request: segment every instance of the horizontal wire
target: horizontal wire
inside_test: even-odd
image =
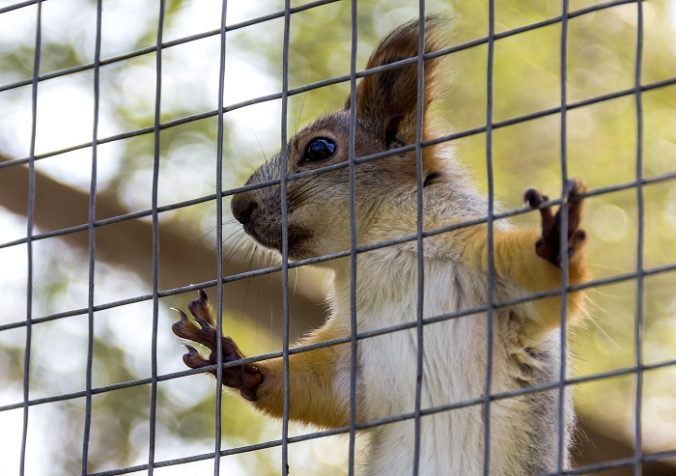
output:
[[[158,213],[170,211],[195,205],[243,192],[279,185],[279,178],[265,181],[225,190],[219,196],[215,193],[206,195],[196,198],[158,207]],[[560,113],[561,107],[554,107],[549,109],[539,111],[495,122],[492,127],[497,129]],[[630,88],[568,104],[567,109],[571,110],[608,100],[636,94],[636,88]],[[426,147],[467,137],[485,132],[485,125],[421,142],[422,147]],[[393,148],[386,151],[367,155],[355,158],[355,162],[359,164],[397,155],[415,150],[415,144],[409,144],[402,147]],[[139,211],[132,212],[94,221],[94,227],[103,226],[128,220],[150,216],[152,212],[151,208]],[[342,162],[334,164],[291,174],[286,177],[290,180],[295,180],[348,167],[350,162]],[[87,230],[89,224],[81,224],[35,235],[32,239],[38,240]],[[641,87],[642,92],[669,86],[676,85],[676,77],[670,79],[647,84]],[[26,243],[26,237],[0,243],[0,249],[18,245]],[[22,164],[26,159],[12,159],[12,160],[0,162],[0,168]],[[675,174],[664,174],[667,179],[672,178]],[[36,156],[36,159],[48,157],[46,156]],[[86,147],[92,146],[91,142]],[[661,181],[661,176],[656,176]]]
[[[516,389],[493,394],[491,400],[496,401],[556,389],[560,384],[555,382],[550,384],[542,384],[526,388]],[[458,402],[430,407],[421,410],[421,415],[425,416],[480,405],[483,401],[483,396]],[[622,376],[634,373],[637,369],[632,367],[628,369],[622,369],[581,377],[566,379],[564,385],[573,385]],[[632,457],[582,467],[556,474],[581,474],[598,471],[608,468],[630,465],[635,461]],[[287,442],[294,443],[348,433],[351,427],[345,426],[338,428],[318,431],[289,437]],[[227,449],[220,452],[220,457],[251,452],[274,447],[281,446],[281,439],[279,439]],[[371,420],[356,424],[357,430],[362,430],[403,421],[415,418],[415,412],[410,412],[403,414]],[[166,460],[156,462],[156,468],[212,459],[216,456],[213,452]],[[139,465],[91,474],[90,476],[113,476],[147,469],[147,465]],[[676,449],[652,454],[643,455],[642,461],[652,461],[669,458],[676,456]],[[642,370],[653,370],[676,365],[676,359],[665,362],[643,365]]]
[[[636,458],[632,457],[627,457],[581,466],[573,469],[569,469],[559,473],[550,473],[544,476],[574,475],[584,475],[617,468],[634,465],[636,462]],[[676,456],[676,449],[672,449],[648,454],[644,454],[639,458],[639,462],[643,463],[675,458]]]
[[[562,17],[558,16],[495,34],[494,39],[502,39],[552,25],[560,22]],[[446,48],[424,54],[423,59],[428,60],[488,43],[488,37],[483,37]],[[617,0],[583,8],[570,13],[568,18],[574,18],[625,4],[635,3],[635,0]],[[209,31],[187,36],[162,43],[160,48],[164,49],[218,35],[222,30],[215,29]],[[140,56],[156,52],[158,46],[154,45],[124,54],[102,59],[100,64],[104,66]],[[95,68],[93,63],[86,64],[67,68],[38,76],[37,81],[43,81],[89,70]],[[279,11],[274,13],[237,23],[226,27],[227,32],[279,18],[284,17],[284,11]],[[399,61],[361,71],[356,72],[357,78],[379,72],[384,65],[395,68],[414,63],[416,58]],[[349,75],[342,75],[306,85],[313,89],[351,80]],[[292,14],[336,2],[341,0],[318,0],[301,5],[290,10]],[[0,92],[18,88],[31,84],[31,80],[26,79],[0,86]],[[267,100],[281,98],[281,93],[269,96],[261,96]],[[289,95],[309,90],[298,88],[289,90]],[[40,0],[31,0],[27,5],[36,3]]]
[[[48,0],[26,0],[28,1],[21,2],[4,7],[0,8],[0,14],[2,14],[19,9],[40,3],[46,3]],[[22,80],[22,85],[29,85],[33,83],[33,79]],[[39,76],[38,79],[39,82]]]
[[[249,278],[277,272],[281,270],[280,264],[238,273],[224,277],[221,281],[223,284]],[[359,246],[356,252],[364,253],[415,240],[417,235],[414,234],[402,237]],[[308,258],[289,263],[290,269],[319,263],[348,256],[351,251],[339,251],[331,254]],[[159,297],[165,297],[214,286],[218,283],[216,279],[159,291]],[[486,223],[486,217],[446,226],[423,232],[423,236],[428,237]],[[107,310],[112,308],[144,301],[151,299],[152,295],[146,294],[130,298],[115,301],[94,306],[95,311]],[[87,313],[87,308],[82,308],[35,318],[32,323],[40,323]],[[588,197],[636,187],[636,181],[625,184],[620,184],[589,192],[584,195]],[[528,206],[493,215],[496,219],[500,219],[528,213],[533,211]],[[642,185],[649,185],[675,178],[676,172],[657,177],[644,179]],[[25,321],[16,321],[16,322],[0,325],[0,331],[21,327],[25,325]],[[603,284],[608,280],[613,280],[614,276],[576,286],[570,289],[587,287],[587,284]],[[560,199],[547,201],[541,206],[548,206],[560,203]],[[538,293],[531,295],[537,298],[552,295],[548,293]],[[619,275],[622,276],[635,276],[635,274]]]
[[[639,276],[636,272],[632,272],[591,281],[565,288],[564,292],[567,293],[609,285],[616,284],[635,279]],[[497,309],[526,303],[554,296],[561,295],[561,288],[556,288],[551,290],[528,294],[505,301],[495,303],[493,307]],[[479,313],[486,312],[487,306],[482,306],[430,317],[423,320],[424,326],[452,319],[464,317]],[[299,353],[317,349],[346,343],[350,341],[350,337],[341,337],[305,345],[290,349],[290,354]],[[416,326],[416,322],[409,322],[363,332],[357,335],[357,339],[363,339],[412,328]],[[281,356],[281,352],[271,352],[228,362],[225,367],[271,359]],[[676,263],[652,268],[645,268],[641,274],[646,277],[676,271]],[[200,289],[200,285],[189,285],[190,290]],[[203,367],[204,370],[214,370],[216,365]],[[56,315],[50,318],[62,318],[68,316]],[[99,310],[95,305],[94,310]],[[215,280],[212,285],[216,285]],[[45,322],[44,317],[41,322]]]
[[[221,31],[220,28],[187,36],[174,40],[162,42],[159,48],[165,49],[184,44],[215,36],[220,35]],[[123,61],[147,54],[157,53],[158,48],[156,43],[154,45],[111,57],[102,59],[99,64],[103,66]],[[40,75],[37,79],[39,82],[94,69],[94,63],[86,63],[88,64],[79,65]],[[224,31],[228,32],[283,17],[285,11],[280,11],[257,17],[227,26]],[[332,3],[339,2],[341,0],[316,0],[290,9],[292,14],[296,13]],[[18,88],[31,84],[31,80],[27,79],[10,83],[0,86],[0,92]],[[25,6],[39,2],[41,0],[32,0],[19,6]],[[2,8],[0,13],[4,13]],[[9,9],[15,9],[10,6]]]
[[[290,96],[336,84],[350,81],[350,74],[326,79],[288,90]],[[433,59],[487,43],[488,37],[423,54],[425,60]],[[356,73],[356,77],[360,78],[409,65],[415,64],[417,58],[413,57],[366,69]],[[218,113],[218,108],[210,111],[190,115],[160,124],[162,130],[200,120],[215,117]],[[223,112],[230,112],[244,107],[282,98],[282,93],[278,92],[235,103],[223,108]],[[628,89],[597,96],[593,98],[569,105],[568,109],[636,93],[635,87]],[[521,33],[543,27],[560,21],[560,16],[556,18],[496,34],[495,39],[501,39]],[[97,143],[102,144],[147,134],[154,132],[153,126],[134,130],[99,139]],[[41,160],[50,157],[86,148],[92,146],[92,142],[88,142],[36,155],[35,160]],[[429,141],[422,141],[422,147],[453,138],[465,137],[486,131],[483,126]],[[517,117],[513,119],[518,122],[561,112],[561,106]],[[631,3],[636,0],[620,0],[610,3],[587,8],[581,13],[573,16],[579,16],[597,11],[601,9],[624,4]],[[676,83],[676,77],[665,80],[647,84],[642,87],[643,91]],[[0,168],[26,163],[29,159],[24,157],[0,162]],[[506,121],[495,122],[493,129],[512,124]],[[393,155],[397,152],[407,148],[387,150],[388,155]]]
[[[633,272],[567,287],[565,294],[581,290],[619,283],[636,279],[637,273]],[[498,309],[525,303],[544,298],[556,296],[561,294],[561,288],[530,294],[504,301],[494,303],[493,308]],[[487,306],[481,306],[430,317],[423,319],[423,325],[429,325],[486,312]],[[289,355],[302,353],[333,346],[349,343],[351,339],[350,335],[295,347],[289,349]],[[361,340],[415,328],[418,321],[409,322],[357,333],[356,339]],[[281,350],[235,360],[224,363],[222,368],[226,368],[278,358],[282,356]],[[114,390],[147,384],[151,382],[151,378],[144,378],[109,385],[92,389],[92,394],[104,393]],[[196,369],[185,370],[157,376],[157,380],[161,381],[209,372],[216,369],[217,365],[213,364]],[[29,405],[40,404],[76,398],[86,395],[83,391],[79,391],[58,396],[44,397],[29,401]],[[641,274],[645,276],[652,276],[676,271],[676,263],[654,268],[644,268]],[[676,361],[666,361],[667,363],[644,365],[640,367],[636,366],[620,370],[621,374],[634,372],[638,369],[649,370],[674,364]],[[0,412],[20,408],[23,402],[0,406]],[[583,376],[565,380],[571,383],[578,383]],[[553,383],[551,388],[556,388],[559,383]],[[593,375],[609,375],[606,373]]]
[[[639,184],[636,180],[620,184],[615,184],[586,192],[583,197],[591,197],[629,189],[641,186],[652,185],[667,181],[676,179],[676,172],[642,179]],[[483,217],[424,231],[422,236],[426,238],[486,223],[488,217]],[[281,271],[281,265],[273,265],[266,267],[237,273],[223,277],[220,281],[222,284]],[[356,253],[364,253],[416,240],[417,234],[411,234],[397,238],[359,246]],[[344,250],[338,252],[300,260],[289,263],[289,269],[312,265],[349,256],[350,250]],[[217,285],[218,280],[214,279],[208,281],[171,288],[159,291],[159,297],[166,297]],[[146,301],[152,299],[151,293],[101,304],[94,306],[94,311],[100,311],[135,303]],[[88,313],[88,308],[81,308],[34,318],[31,323],[36,324]],[[495,220],[508,218],[532,212],[534,211],[526,206],[494,214]],[[0,325],[0,332],[25,326],[25,321],[17,321]],[[555,199],[543,203],[541,207],[560,205],[561,199]],[[602,284],[606,281],[591,281],[597,284]],[[532,296],[543,297],[536,294]]]
[[[555,24],[561,22],[561,15],[496,34],[494,39],[501,39]],[[424,54],[423,58],[427,60],[451,53],[482,45],[488,43],[488,37],[483,37],[433,52]],[[161,43],[160,48],[164,49],[218,35],[222,29],[215,29]],[[103,66],[123,61],[147,54],[155,53],[158,45],[154,45],[127,53],[103,59],[99,63]],[[284,17],[284,10],[261,16],[234,24],[226,27],[226,32],[232,31],[268,21]],[[634,3],[636,0],[617,0],[580,9],[570,14],[569,19],[625,4]],[[94,63],[85,64],[67,68],[38,76],[37,81],[43,81],[93,69]],[[296,13],[339,1],[341,0],[317,0],[290,9],[291,15]],[[28,79],[10,83],[0,86],[0,92],[18,88],[31,84],[32,80]],[[319,87],[350,80],[350,74],[327,79],[328,83],[322,83]],[[379,68],[374,68],[355,73],[356,77],[377,72]],[[413,61],[407,60],[390,63],[398,68]],[[36,3],[40,0],[33,0],[20,4],[18,8]],[[281,93],[279,93],[276,98],[281,98]],[[289,90],[290,96],[293,90]],[[11,6],[6,8],[15,9]]]
[[[567,470],[561,473],[552,473],[545,476],[564,475],[571,475],[586,474],[631,465],[635,459],[631,458],[623,458],[606,462],[583,466],[572,470]],[[221,451],[220,456],[226,456],[267,449],[281,445],[281,440],[273,440],[245,447],[247,451],[236,451],[241,448]],[[162,461],[155,465],[165,467],[207,460],[214,458],[214,454],[207,453],[193,456]],[[147,465],[139,465],[95,473],[90,473],[90,476],[113,476],[131,473],[132,472],[147,470]],[[672,458],[676,457],[676,449],[643,455],[641,459],[644,462],[649,462]],[[309,435],[301,435],[288,438],[289,443],[294,443],[312,439],[305,436],[310,436],[316,438],[331,436],[335,433],[333,433],[327,435],[314,433]]]
[[[631,465],[635,460],[632,458],[622,458],[584,466],[570,470],[566,470],[560,473],[550,473],[545,476],[575,475],[596,473],[604,470],[618,468]],[[171,460],[167,460],[157,465],[165,467],[206,460],[214,458],[214,454],[201,454],[194,457],[189,457]],[[90,473],[90,476],[110,476],[126,474],[147,469],[146,465],[139,465],[132,467],[128,467],[96,473]],[[647,454],[641,456],[641,462],[652,462],[676,457],[676,449]],[[271,448],[277,446],[282,443],[276,441],[269,441],[255,445],[256,447],[248,451],[254,451]],[[294,437],[290,437],[288,442],[292,443],[303,441],[308,438]],[[226,454],[221,453],[221,456],[227,456],[233,454],[238,454],[242,453],[233,451]],[[319,435],[316,437],[324,437],[332,435]]]
[[[497,129],[560,113],[562,108],[558,106],[498,121],[492,124],[492,129]],[[636,94],[638,88],[628,88],[571,103],[566,105],[567,111],[614,99]],[[436,138],[421,141],[420,146],[426,147],[484,133],[487,126],[480,126],[441,136]],[[355,158],[355,162],[359,164],[398,155],[415,150],[416,144],[409,144],[404,146]],[[305,177],[328,172],[348,167],[348,161],[329,165],[288,175],[288,180],[295,180]],[[226,190],[219,196],[224,197],[245,191],[263,188],[280,184],[279,178]],[[216,194],[213,194],[157,208],[160,211],[166,211],[205,202],[216,198]],[[217,111],[210,112],[187,117],[160,125],[160,128],[164,129],[187,122],[217,116]],[[82,144],[35,156],[35,161],[74,151],[92,147],[93,142]],[[153,127],[138,130],[98,140],[97,145],[153,132]],[[97,221],[97,223],[110,223],[127,219],[148,216],[153,212],[149,209]],[[676,85],[676,76],[668,79],[642,85],[639,89],[643,92],[670,86]],[[0,169],[28,163],[29,158],[20,158],[0,162]],[[255,103],[254,99],[223,108],[225,113]],[[86,225],[79,225],[65,229],[72,232],[86,229]],[[1,248],[25,242],[20,239],[0,245]],[[280,93],[265,97],[282,97]],[[290,90],[289,95],[295,94]]]

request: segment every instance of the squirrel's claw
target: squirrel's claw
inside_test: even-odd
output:
[[[198,298],[190,302],[188,306],[191,314],[195,317],[196,321],[202,326],[215,326],[216,322],[213,316],[213,310],[208,301],[208,297],[206,293],[202,288],[198,292]]]
[[[186,345],[188,352],[182,356],[186,366],[196,369],[214,365],[218,363],[217,352],[218,348],[217,341],[216,321],[213,316],[213,311],[205,291],[199,289],[199,297],[189,303],[189,309],[194,321],[189,318],[185,313],[177,309],[173,309],[179,313],[180,319],[171,326],[174,334],[181,338],[198,343],[210,350],[208,358],[204,358],[193,346]],[[258,387],[263,382],[263,374],[259,368],[253,364],[247,363],[222,368],[222,384],[239,390],[244,399],[255,401]],[[232,338],[223,336],[221,340],[221,362],[224,364],[245,358]],[[212,374],[216,375],[216,370],[210,370]]]
[[[187,351],[189,352],[183,355],[183,361],[185,365],[193,369],[198,369],[210,365],[210,364],[207,360],[202,358],[196,349],[192,346],[186,345]]]
[[[542,205],[549,200],[547,196],[542,194],[536,189],[531,188],[525,192],[524,199],[532,209],[539,209],[541,216],[541,237],[536,241],[535,246],[537,255],[547,260],[556,266],[560,266],[562,258],[561,251],[561,206],[554,215],[551,206]],[[569,258],[573,257],[578,249],[582,246],[586,239],[586,233],[580,227],[583,198],[586,187],[580,179],[570,179],[564,183],[562,201],[566,205],[568,213],[567,228],[567,248],[566,252]]]
[[[179,337],[187,339],[191,339],[193,335],[197,328],[191,320],[187,316],[184,312],[175,308],[171,309],[175,311],[180,315],[180,320],[176,322],[172,325],[172,332]]]

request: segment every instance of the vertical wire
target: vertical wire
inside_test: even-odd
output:
[[[493,372],[494,311],[495,266],[494,261],[494,186],[493,167],[493,99],[495,23],[495,9],[494,0],[489,0],[488,9],[487,78],[486,101],[486,161],[488,194],[487,213],[487,294],[486,298],[487,304],[486,320],[487,324],[487,335],[485,388],[483,406],[484,437],[483,441],[484,447],[484,461],[483,474],[487,476],[490,474],[490,453],[491,429],[490,425],[491,413],[491,399]]]
[[[29,177],[28,188],[27,228],[26,237],[27,259],[27,291],[26,314],[26,336],[24,354],[23,397],[23,421],[20,460],[20,476],[25,476],[25,462],[28,426],[30,387],[30,371],[32,336],[33,263],[33,239],[35,192],[35,149],[37,125],[38,78],[40,71],[41,48],[42,44],[41,29],[42,2],[38,2],[37,7],[35,47],[32,83],[32,112],[31,135],[28,166]]]
[[[220,37],[220,57],[218,87],[217,143],[216,170],[216,231],[217,245],[216,249],[217,271],[217,293],[216,320],[217,340],[216,357],[217,361],[216,374],[217,379],[215,409],[215,419],[214,476],[220,475],[221,427],[222,401],[222,337],[223,291],[222,287],[223,269],[223,253],[222,244],[223,238],[222,173],[224,129],[224,113],[223,109],[224,95],[225,62],[226,48],[226,32],[227,0],[223,0],[221,8]]]
[[[288,475],[288,432],[290,389],[289,340],[289,295],[288,272],[288,221],[287,198],[287,174],[288,152],[287,140],[288,90],[289,49],[291,12],[290,11],[290,0],[285,0],[284,15],[282,74],[281,123],[280,186],[280,201],[282,225],[282,263],[281,267],[283,327],[282,331],[283,345],[282,353],[283,363],[283,396],[282,443],[281,447],[282,453],[282,475]]]
[[[153,309],[151,361],[151,394],[148,461],[148,475],[152,476],[154,471],[155,457],[156,423],[158,371],[157,356],[157,346],[159,307],[159,256],[160,250],[158,212],[158,193],[161,141],[160,123],[161,119],[162,73],[162,45],[165,11],[165,0],[160,0],[156,43],[157,47],[156,54],[156,80],[153,135],[154,139],[154,147],[152,181],[152,199],[151,203],[152,217],[152,295]]]
[[[562,180],[562,189],[564,194],[560,208],[560,246],[561,268],[560,341],[560,362],[558,388],[558,412],[557,467],[557,473],[561,474],[564,469],[564,464],[566,457],[565,414],[565,387],[567,360],[567,328],[566,328],[568,308],[569,257],[567,252],[568,248],[568,200],[565,194],[568,179],[567,156],[567,52],[568,30],[568,0],[562,0],[560,60],[560,102],[561,106],[560,125],[560,164]]]
[[[416,67],[417,71],[417,86],[415,145],[416,173],[417,182],[416,205],[417,286],[416,327],[417,349],[416,376],[416,383],[414,407],[414,432],[413,475],[417,476],[419,472],[421,437],[421,408],[423,375],[424,339],[423,319],[424,315],[424,273],[425,269],[424,262],[423,231],[424,226],[423,205],[423,190],[424,178],[422,149],[424,110],[425,98],[424,79],[425,29],[426,25],[425,12],[425,0],[419,0],[418,38],[417,57]]]
[[[638,476],[642,475],[642,421],[643,379],[642,337],[644,322],[644,266],[643,261],[644,239],[644,224],[643,167],[643,115],[641,88],[643,44],[643,9],[642,0],[637,0],[637,27],[636,50],[634,78],[636,117],[636,180],[638,233],[637,234],[637,286],[635,330],[636,374],[636,384],[634,430],[634,474]]]
[[[93,114],[91,175],[90,179],[88,231],[89,235],[88,252],[89,272],[88,279],[88,338],[87,349],[85,401],[86,402],[82,452],[82,475],[86,476],[88,472],[88,462],[92,407],[92,380],[94,333],[94,315],[95,279],[96,245],[95,225],[96,215],[97,173],[98,150],[97,146],[100,97],[100,66],[101,44],[102,0],[96,0],[96,31],[93,78],[94,107]]]
[[[358,43],[358,5],[357,0],[351,0],[351,41],[350,64],[350,108],[348,161],[349,159],[350,223],[350,347],[351,352],[350,377],[350,404],[348,476],[353,476],[355,471],[356,429],[356,419],[357,415],[356,394],[358,362],[358,346],[357,335],[358,329],[356,303],[357,291],[357,231],[356,208],[356,111],[356,62]]]

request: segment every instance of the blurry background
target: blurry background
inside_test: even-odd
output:
[[[92,140],[93,70],[87,69],[39,82],[36,153],[48,156],[36,162],[35,234],[86,223],[92,148],[51,153]],[[21,402],[26,309],[27,244],[6,245],[26,236],[27,167],[0,167],[0,326],[0,459],[4,475],[18,473],[23,410],[11,406]],[[636,4],[613,7],[569,20],[568,100],[572,102],[633,87],[636,46]],[[644,2],[643,84],[672,80],[672,85],[644,92],[643,175],[648,178],[676,171],[676,1],[652,0]],[[591,189],[629,182],[635,179],[635,98],[628,95],[568,112],[568,174],[583,177]],[[496,41],[495,52],[495,117],[498,121],[559,105],[560,23]],[[281,91],[282,19],[280,0],[229,1],[228,26],[268,15],[267,20],[227,33],[225,106]],[[560,182],[558,114],[495,130],[494,153],[497,198],[505,209],[520,207],[521,192],[532,185],[556,195]],[[9,87],[32,77],[36,10],[34,5],[0,14],[0,161],[29,157],[31,126],[31,84]],[[636,283],[632,279],[592,290],[591,318],[571,335],[577,376],[632,367],[635,362]],[[636,377],[630,374],[575,386],[575,402],[582,426],[574,456],[578,465],[631,456]],[[89,471],[102,471],[148,462],[150,385],[138,385],[93,396]],[[213,379],[200,375],[158,383],[156,461],[213,451],[215,386]],[[217,120],[214,114],[162,130],[158,203],[168,205],[215,193]],[[342,0],[293,14],[291,25],[290,88],[349,73],[350,3]],[[215,279],[216,217],[214,200],[160,214],[160,290]],[[143,301],[95,313],[93,385],[98,387],[150,376],[152,303]],[[96,305],[151,293],[152,235],[148,216],[97,228]],[[197,41],[181,42],[163,50],[162,123],[217,109],[220,37],[209,33]],[[81,391],[85,388],[87,314],[74,315],[33,325],[30,377],[30,399]],[[87,308],[87,230],[34,242],[33,318]],[[154,135],[146,134],[104,143],[98,147],[97,219],[150,209]],[[30,406],[26,473],[32,475],[74,474],[80,471],[85,401],[79,398]],[[153,126],[155,52],[101,66],[100,139]],[[637,208],[634,188],[590,198],[586,220],[593,271],[598,279],[636,270]],[[279,276],[269,275],[224,285],[224,327],[249,355],[281,349]],[[223,188],[240,186],[254,167],[279,148],[281,101],[271,100],[225,114]],[[93,62],[95,39],[95,2],[90,0],[50,0],[43,3],[41,75]],[[446,59],[451,73],[446,100],[436,106],[446,134],[482,125],[485,120],[486,45],[457,51]],[[106,0],[103,4],[102,53],[103,59],[154,46],[157,29],[158,1]],[[676,360],[676,272],[664,272],[645,277],[644,363],[654,364]],[[644,452],[676,450],[676,365],[644,373],[642,413]],[[676,181],[668,180],[645,187],[645,267],[676,264]],[[358,68],[362,68],[377,39],[399,24],[417,16],[417,0],[360,1]],[[228,393],[223,398],[223,449],[280,438],[281,424],[262,417]],[[219,29],[221,4],[215,0],[168,0],[164,42]],[[330,437],[290,445],[290,467],[294,474],[341,474],[347,446],[345,437]],[[292,272],[291,331],[295,337],[322,320],[325,278],[315,270]],[[487,2],[427,1],[427,11],[452,17],[455,44],[487,35]],[[350,89],[348,82],[290,97],[289,134],[318,115],[341,106]],[[532,0],[497,0],[495,29],[505,31],[562,14],[560,2]],[[159,374],[182,370],[180,342],[171,334],[172,306],[185,307],[192,293],[160,299],[158,344]],[[280,448],[220,458],[224,474],[279,474]],[[223,223],[225,275],[260,266],[234,223]],[[454,141],[457,156],[470,167],[479,187],[485,190],[485,137],[481,133]],[[212,461],[156,469],[157,475],[210,474]],[[645,474],[676,474],[676,467],[667,461],[646,466]],[[570,0],[571,11],[603,2]],[[534,224],[537,218],[530,213],[517,221]],[[292,425],[293,435],[313,430]],[[0,0],[0,9],[15,2]],[[604,474],[631,474],[627,469]]]

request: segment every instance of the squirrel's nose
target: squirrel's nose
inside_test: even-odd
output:
[[[249,222],[254,211],[258,206],[257,202],[246,195],[239,194],[234,196],[231,205],[233,215],[241,224],[245,225]]]

